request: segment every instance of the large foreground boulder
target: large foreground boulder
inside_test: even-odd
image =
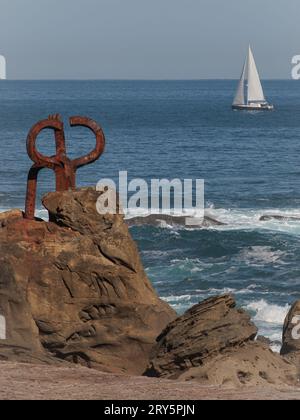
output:
[[[50,222],[24,220],[20,212],[14,211],[0,217],[0,316],[4,317],[6,325],[6,339],[0,339],[0,358],[27,361],[33,357],[51,362],[53,357],[111,372],[138,374],[143,372],[149,362],[149,355],[157,336],[167,324],[175,318],[175,312],[158,298],[145,273],[135,244],[121,215],[99,215],[96,210],[96,202],[101,193],[91,188],[74,191],[49,193],[42,201],[49,212]]]
[[[292,307],[287,316],[285,320],[284,326],[283,337],[283,344],[281,354],[293,363],[294,363],[300,372],[300,301],[297,301]]]
[[[273,385],[292,384],[297,383],[295,367],[279,356],[273,353],[265,344],[255,341],[257,329],[251,321],[249,315],[244,311],[236,308],[235,299],[229,295],[209,299],[193,307],[181,317],[169,324],[158,338],[158,342],[152,356],[152,361],[145,374],[149,376],[161,377],[171,379],[196,380],[204,385],[220,385],[229,386],[273,384]]]

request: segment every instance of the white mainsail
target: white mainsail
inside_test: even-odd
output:
[[[258,71],[256,65],[252,51],[250,45],[244,66],[241,77],[239,83],[238,88],[233,104],[234,106],[245,105],[251,103],[264,103],[266,102]],[[246,79],[248,82],[247,86],[246,99],[245,96],[245,85]]]
[[[248,98],[248,103],[251,102],[266,102],[263,90],[258,72],[257,68],[252,51],[250,46],[249,45],[248,62],[248,95],[247,100]]]

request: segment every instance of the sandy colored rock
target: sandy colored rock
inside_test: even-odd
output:
[[[153,353],[151,363],[145,375],[171,379],[194,380],[204,385],[225,386],[240,386],[244,385],[253,386],[264,385],[297,384],[297,373],[294,366],[279,356],[273,353],[265,344],[255,341],[257,329],[251,321],[249,315],[244,311],[236,308],[234,297],[228,295],[209,299],[193,307],[181,317],[169,324],[162,334],[158,338],[158,343]]]
[[[246,312],[236,309],[235,299],[230,295],[226,295],[209,299],[193,307],[189,310],[181,317],[170,323],[167,327],[157,339],[158,343],[152,363],[153,372],[159,376],[177,377],[184,371],[194,367],[203,365],[204,362],[217,356],[224,350],[229,347],[240,346],[246,342],[254,339],[257,334],[257,329]]]
[[[8,223],[11,222],[16,219],[21,219],[23,218],[23,214],[21,210],[15,209],[12,210],[0,213],[0,226],[3,227]]]
[[[148,357],[157,336],[161,331],[175,316],[175,312],[165,303],[158,298],[146,275],[139,257],[138,250],[121,215],[100,216],[96,210],[96,202],[100,193],[91,188],[61,193],[49,193],[43,201],[50,214],[50,222],[17,220],[0,228],[0,314],[5,316],[7,323],[7,341],[1,342],[0,355],[4,346],[19,349],[25,347],[31,355],[57,358],[110,372],[143,373],[148,363]]]
[[[253,387],[266,386],[298,385],[296,370],[292,365],[278,355],[272,352],[269,347],[257,342],[251,342],[234,349],[226,350],[218,356],[209,361],[202,366],[190,369],[179,376],[179,380],[192,381],[196,381],[204,385],[211,386],[221,386],[225,388],[230,388],[244,386],[249,386]]]

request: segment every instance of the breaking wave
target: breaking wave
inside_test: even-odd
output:
[[[211,204],[205,211],[206,217],[210,218],[214,221],[219,222],[219,225],[214,223],[207,223],[204,229],[210,229],[222,231],[235,230],[266,230],[285,233],[295,235],[300,235],[300,208],[288,209],[272,209],[268,208],[264,209],[228,209],[216,208]],[[186,226],[183,220],[176,226],[177,217],[188,217],[188,212],[183,215],[179,213],[173,216],[168,216],[167,222],[163,220],[155,225],[156,227],[174,230],[186,229],[188,230],[201,229],[196,227]],[[129,220],[136,218],[145,218],[145,225],[149,224],[154,226],[154,223],[150,223],[146,216],[148,215],[146,209],[139,209],[135,214],[131,214],[126,218]],[[275,216],[275,218],[266,219],[261,219],[266,216]],[[159,221],[159,209],[155,214]],[[140,219],[139,226],[144,225]],[[276,220],[277,216],[282,220]],[[172,217],[174,222],[171,224]]]
[[[271,342],[271,346],[272,350],[276,352],[280,352],[281,347],[282,343],[282,334],[284,322],[287,315],[291,307],[287,304],[283,306],[278,305],[269,303],[264,300],[250,302],[245,308],[247,310],[253,315],[253,320],[256,325],[259,329],[259,334],[264,336],[268,338]]]
[[[257,266],[255,267],[263,266],[267,264],[284,264],[283,258],[288,255],[285,251],[275,250],[269,246],[252,246],[241,251],[237,259],[245,263],[250,266]]]
[[[253,319],[254,321],[263,322],[270,324],[277,325],[283,325],[287,314],[290,309],[290,305],[281,306],[273,304],[269,304],[269,303],[262,299],[262,300],[254,302],[249,303],[246,307],[247,310],[255,314]]]

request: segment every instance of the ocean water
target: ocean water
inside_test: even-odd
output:
[[[104,129],[107,141],[106,152],[98,162],[79,171],[77,185],[94,185],[103,177],[117,179],[119,170],[128,171],[130,178],[204,178],[206,183],[206,205],[208,213],[227,225],[218,228],[190,229],[170,227],[158,228],[146,226],[132,228],[132,233],[139,246],[147,272],[159,294],[180,313],[196,303],[210,296],[229,292],[234,293],[239,304],[250,312],[260,331],[279,346],[283,322],[290,305],[300,297],[300,222],[258,221],[263,214],[281,214],[300,215],[300,83],[293,81],[266,81],[264,85],[268,99],[277,106],[275,112],[232,112],[231,105],[237,81],[176,81],[172,82],[128,81],[46,81],[26,82],[0,81],[0,137],[1,141],[0,172],[0,210],[24,206],[27,173],[31,163],[27,157],[25,148],[27,132],[34,123],[53,113],[61,113],[66,121],[71,115],[86,115],[98,121]],[[93,137],[83,129],[70,129],[66,126],[67,139],[70,156],[78,157],[91,150],[94,143]],[[40,175],[39,198],[46,192],[54,189],[54,177],[50,170]],[[42,153],[52,154],[54,150],[52,133],[45,133],[37,142]]]

